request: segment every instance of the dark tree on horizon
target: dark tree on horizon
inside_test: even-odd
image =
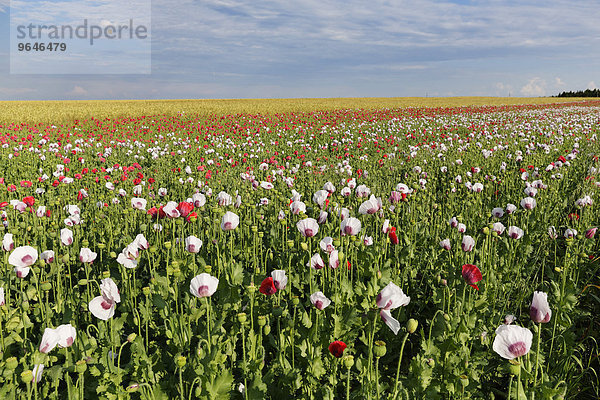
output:
[[[557,97],[600,97],[600,89],[587,89],[584,91],[580,90],[575,92],[571,91],[567,92],[563,92],[556,96]]]

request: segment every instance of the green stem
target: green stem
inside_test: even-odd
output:
[[[394,393],[393,398],[395,399],[397,395],[397,390],[398,386],[400,369],[403,355],[404,348],[408,337],[410,333],[407,332],[404,337],[402,343],[399,356],[396,374],[396,376],[394,388]]]
[[[349,400],[350,398],[350,368],[348,368],[347,371],[346,388],[346,400]]]
[[[534,386],[537,386],[538,369],[539,365],[539,354],[540,350],[541,334],[541,322],[537,327],[537,334],[538,332],[537,339],[537,345],[536,356],[535,365],[536,363],[534,378]]]

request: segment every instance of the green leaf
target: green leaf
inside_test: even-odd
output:
[[[206,383],[206,391],[208,392],[211,399],[229,399],[230,397],[231,388],[233,383],[233,377],[229,370],[222,370],[217,377],[212,379]]]

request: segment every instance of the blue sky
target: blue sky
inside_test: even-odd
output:
[[[596,88],[600,83],[600,29],[597,0],[565,1],[430,1],[352,0],[340,1],[318,0],[275,1],[197,0],[153,0],[151,7],[151,26],[152,46],[150,74],[10,74],[10,35],[9,0],[0,0],[0,100],[55,99],[267,98],[307,97],[472,96],[546,96],[569,90]],[[48,1],[77,15],[90,15],[90,3],[103,3],[111,0]],[[120,16],[135,15],[135,9],[122,9]]]

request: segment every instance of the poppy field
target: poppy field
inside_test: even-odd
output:
[[[598,196],[600,189],[600,101],[553,104],[419,108],[335,109],[260,113],[214,113],[134,114],[128,117],[90,117],[52,122],[0,122],[0,206],[3,267],[0,276],[0,398],[15,399],[449,399],[599,399],[600,263]]]

